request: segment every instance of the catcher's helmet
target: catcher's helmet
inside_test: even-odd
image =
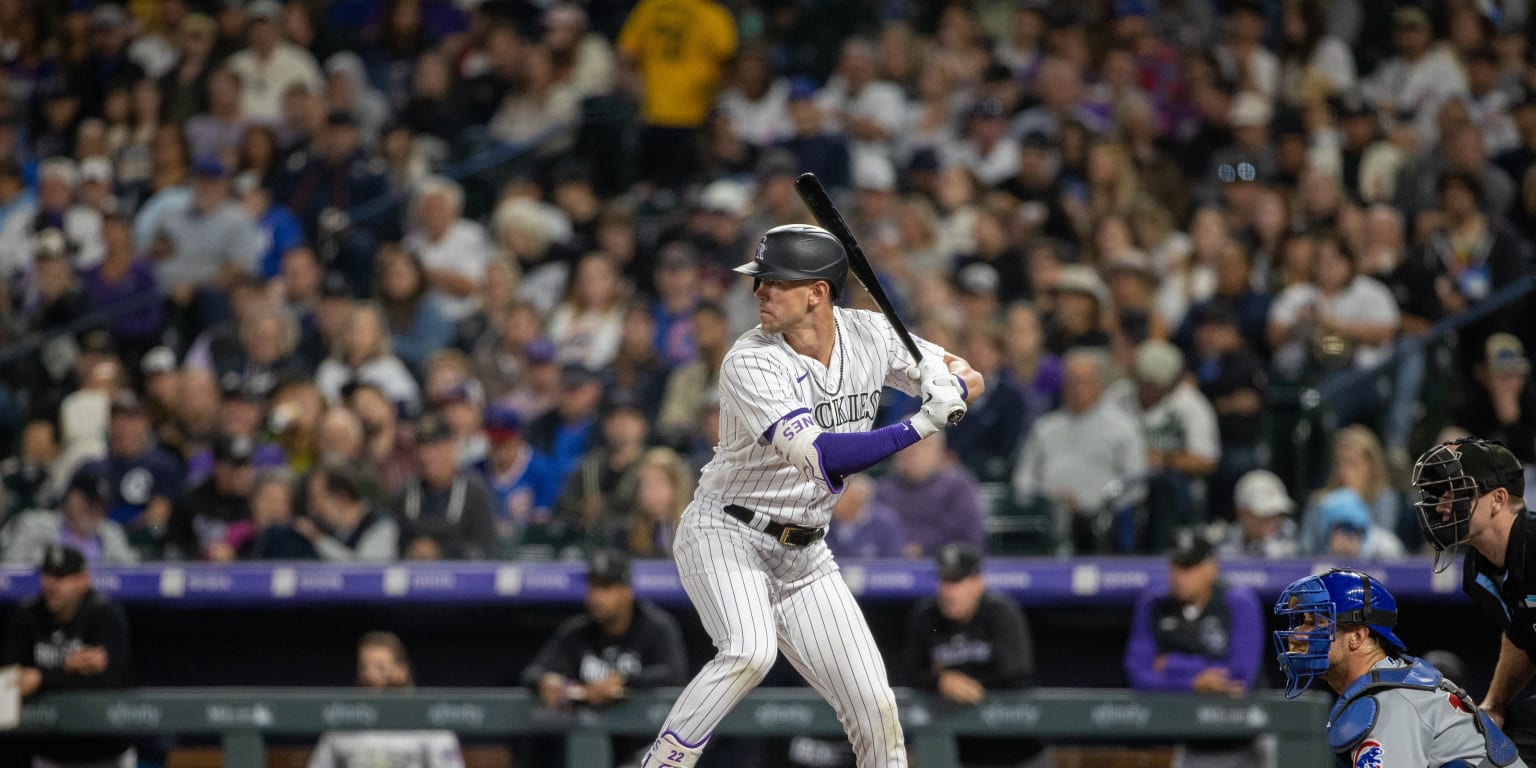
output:
[[[1274,632],[1278,660],[1287,680],[1286,697],[1293,698],[1305,690],[1316,677],[1327,671],[1329,649],[1336,636],[1336,624],[1364,624],[1386,645],[1400,653],[1407,649],[1393,631],[1397,618],[1395,598],[1377,581],[1361,571],[1334,569],[1323,575],[1307,577],[1293,582],[1281,594],[1274,608],[1275,615],[1288,618],[1287,629]],[[1303,628],[1309,617],[1312,624]]]
[[[1470,536],[1470,523],[1477,498],[1498,488],[1506,488],[1511,496],[1523,497],[1524,487],[1523,469],[1518,459],[1501,443],[1474,438],[1465,438],[1439,444],[1422,454],[1413,468],[1411,483],[1420,494],[1415,506],[1421,532],[1437,553],[1436,571],[1443,570],[1452,558],[1440,558],[1441,553],[1465,543]]]
[[[839,297],[843,292],[848,270],[848,260],[845,250],[837,238],[825,229],[807,225],[793,224],[772,228],[765,233],[759,243],[753,261],[735,268],[736,272],[754,277],[756,281],[765,280],[823,280],[829,283],[833,298]]]

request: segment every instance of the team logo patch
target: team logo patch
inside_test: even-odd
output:
[[[1354,768],[1382,768],[1384,750],[1381,744],[1374,740],[1366,740],[1354,751],[1353,762]]]

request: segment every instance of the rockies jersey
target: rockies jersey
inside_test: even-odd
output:
[[[983,594],[972,620],[963,624],[950,620],[940,612],[935,597],[924,598],[908,615],[899,674],[907,685],[930,690],[936,689],[940,673],[950,670],[961,672],[976,680],[989,690],[1021,689],[1033,684],[1035,661],[1029,625],[1019,606],[1008,596],[989,590]]]
[[[959,672],[977,681],[988,691],[1019,690],[1033,685],[1035,674],[1034,650],[1028,622],[1018,604],[1005,595],[989,590],[981,596],[975,615],[963,624],[944,617],[933,597],[926,598],[917,604],[908,616],[904,634],[905,641],[897,674],[908,685],[936,692],[942,672]],[[1044,749],[1044,744],[1031,738],[1012,737],[1008,738],[960,738],[957,743],[961,766],[988,766],[1003,763],[999,756],[1008,755],[1007,764],[1017,765]]]
[[[549,671],[584,684],[598,682],[617,672],[629,688],[647,688],[680,684],[685,681],[687,670],[685,651],[680,628],[670,614],[645,601],[635,600],[630,626],[622,637],[609,636],[586,614],[578,615],[563,622],[523,673],[523,683],[536,690],[541,676]]]
[[[1386,766],[1424,766],[1431,768],[1525,768],[1508,739],[1481,714],[1483,728],[1474,718],[1475,704],[1453,685],[1443,684],[1439,671],[1413,657],[1383,659],[1345,689],[1329,718],[1328,740],[1341,765],[1356,768],[1382,768]]]
[[[767,334],[758,326],[738,339],[724,358],[719,380],[720,402],[719,442],[713,459],[703,468],[696,497],[711,504],[736,504],[785,523],[818,528],[829,523],[835,495],[785,460],[769,443],[770,430],[788,415],[808,411],[822,431],[848,433],[872,430],[884,386],[915,396],[921,388],[905,374],[914,363],[885,316],[869,311],[834,308],[836,335],[828,366],[795,352],[779,334]],[[944,356],[942,348],[917,338],[924,355]]]

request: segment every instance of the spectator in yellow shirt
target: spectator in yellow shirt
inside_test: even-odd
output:
[[[666,186],[679,186],[691,180],[701,166],[697,141],[699,128],[704,124],[721,83],[723,67],[736,51],[737,33],[730,12],[713,0],[641,0],[627,19],[617,42],[628,73],[628,83],[640,92],[643,128],[640,143],[640,175],[643,180]]]

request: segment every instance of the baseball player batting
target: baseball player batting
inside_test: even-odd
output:
[[[766,676],[779,651],[834,708],[852,743],[859,768],[893,768],[907,765],[902,729],[879,649],[823,538],[843,479],[944,428],[947,416],[983,392],[983,378],[962,360],[922,339],[923,363],[916,365],[883,315],[833,307],[845,286],[848,264],[843,246],[827,229],[790,224],[769,230],[761,239],[754,260],[735,271],[752,277],[762,324],[740,337],[723,360],[720,376],[720,441],[680,522],[674,553],[683,585],[718,651],[683,690],[641,768],[692,768],[717,724]],[[883,386],[923,397],[923,405],[908,421],[873,431],[872,427]]]

